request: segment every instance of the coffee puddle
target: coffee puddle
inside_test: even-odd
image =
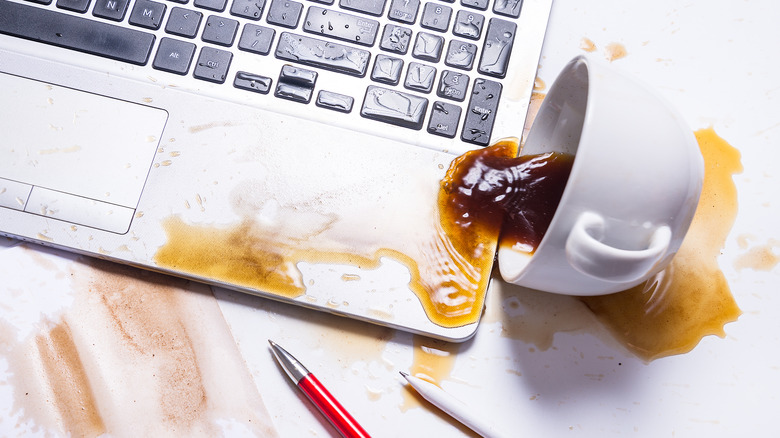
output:
[[[701,198],[691,226],[680,248],[668,268],[646,282],[630,290],[606,296],[581,298],[604,325],[609,328],[617,339],[638,356],[646,360],[687,352],[693,349],[704,336],[713,335],[725,337],[724,325],[737,320],[741,313],[732,295],[725,277],[718,265],[718,257],[736,217],[738,204],[736,188],[732,178],[734,174],[742,171],[739,152],[722,139],[711,128],[695,132],[705,163],[705,177]]]

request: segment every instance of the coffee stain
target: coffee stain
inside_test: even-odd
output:
[[[97,436],[107,431],[99,412],[85,371],[71,333],[69,326],[65,323],[61,323],[49,330],[35,336],[34,343],[42,373],[42,389],[48,396],[47,402],[57,414],[55,414],[63,428],[74,436]],[[27,391],[33,390],[28,387]]]
[[[595,43],[591,40],[589,38],[583,37],[580,42],[580,49],[586,52],[587,52],[591,53],[596,51],[597,49]]]
[[[607,44],[605,48],[604,54],[606,59],[611,62],[621,59],[627,56],[628,52],[625,46],[620,43],[615,42]]]
[[[162,221],[168,240],[153,256],[158,266],[189,273],[207,279],[214,279],[285,297],[295,298],[305,294],[306,288],[297,263],[329,263],[369,270],[380,268],[382,258],[388,258],[407,266],[411,277],[409,287],[419,299],[426,314],[431,321],[443,327],[458,327],[479,321],[493,262],[493,251],[497,242],[497,235],[482,236],[468,248],[466,253],[453,243],[437,218],[432,218],[435,233],[420,243],[420,255],[416,258],[394,249],[384,248],[343,251],[319,247],[307,240],[331,225],[327,222],[309,236],[288,237],[272,227],[264,226],[248,215],[240,223],[223,227],[185,223],[181,218],[174,216]]]
[[[409,369],[409,374],[440,386],[442,381],[449,378],[454,366],[461,344],[452,343],[420,336],[413,336],[413,362]],[[455,420],[440,409],[434,406],[408,385],[404,385],[402,392],[402,402],[399,409],[404,412],[414,408],[426,407],[427,411],[435,414],[439,419],[452,425],[465,435],[475,437],[479,436],[459,422]]]
[[[621,343],[642,359],[649,361],[662,357],[690,352],[704,336],[713,335],[725,337],[724,325],[737,320],[741,313],[732,295],[727,281],[718,264],[718,258],[736,217],[738,206],[737,192],[732,175],[742,171],[739,151],[720,138],[711,127],[695,132],[705,164],[704,184],[698,207],[681,247],[668,267],[644,283],[626,291],[604,296],[580,298]]]
[[[733,264],[734,268],[738,271],[749,269],[756,271],[764,271],[766,272],[774,270],[780,262],[780,254],[777,253],[780,251],[780,240],[776,239],[770,239],[765,243],[756,245],[751,247],[749,241],[755,239],[752,237],[744,236],[740,236],[738,240],[740,248],[747,251],[737,256]]]
[[[85,260],[70,266],[73,301],[56,320],[34,330],[25,341],[10,346],[5,356],[11,373],[18,423],[53,433],[85,437],[108,436],[222,436],[227,425],[232,424],[256,436],[276,437],[276,433],[260,396],[211,293],[190,288],[191,284],[185,281],[102,261]],[[55,269],[43,257],[44,263],[36,263],[41,269]],[[41,259],[34,250],[26,250],[32,261]],[[220,353],[217,358],[212,354],[216,348]]]

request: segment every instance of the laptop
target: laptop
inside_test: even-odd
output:
[[[0,234],[450,341],[464,341],[476,332],[488,287],[496,242],[490,239],[478,257],[488,262],[473,267],[454,251],[437,218],[439,185],[453,159],[468,150],[485,147],[501,137],[521,136],[553,0],[61,0],[0,0]]]

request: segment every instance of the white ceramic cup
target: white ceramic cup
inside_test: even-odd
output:
[[[569,62],[552,85],[538,112],[521,153],[534,154],[554,151],[575,154],[572,170],[558,207],[540,244],[532,254],[512,248],[512,242],[501,242],[498,259],[501,276],[510,283],[549,292],[581,296],[614,293],[637,285],[665,267],[679,248],[688,229],[697,206],[703,182],[703,159],[692,131],[675,111],[650,89],[606,64],[581,55]]]

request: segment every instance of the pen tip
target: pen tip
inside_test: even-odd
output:
[[[410,375],[408,373],[401,371],[398,372],[405,378],[406,378]]]
[[[275,342],[271,341],[273,340],[268,339],[269,344],[273,347],[277,346],[276,345]]]

